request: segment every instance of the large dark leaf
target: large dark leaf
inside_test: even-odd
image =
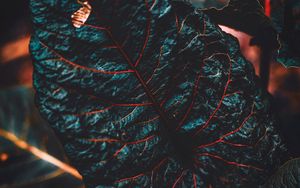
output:
[[[279,137],[274,129],[275,121],[271,114],[267,95],[256,83],[256,79],[252,65],[241,56],[237,40],[226,34],[200,10],[196,11],[187,5],[163,0],[150,1],[138,0],[134,2],[123,0],[92,0],[93,13],[86,24],[78,30],[71,26],[70,15],[80,7],[72,0],[42,0],[30,2],[35,30],[31,43],[31,51],[34,62],[34,81],[37,103],[42,114],[51,124],[59,136],[70,159],[84,177],[87,187],[107,186],[124,187],[242,187],[261,185],[279,163],[285,150]]]

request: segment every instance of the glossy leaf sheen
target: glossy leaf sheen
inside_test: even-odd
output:
[[[72,0],[42,0],[30,2],[35,30],[30,46],[35,68],[34,81],[37,103],[42,114],[50,123],[59,136],[70,159],[83,176],[87,187],[205,187],[209,186],[224,187],[241,187],[262,184],[275,167],[280,163],[281,154],[285,150],[273,126],[275,122],[269,108],[267,96],[256,83],[256,79],[252,65],[244,59],[240,52],[237,40],[226,34],[201,11],[196,11],[187,5],[164,0],[149,1],[139,0],[135,1],[91,0],[93,11],[87,23],[80,30],[71,26],[70,15],[80,7]]]

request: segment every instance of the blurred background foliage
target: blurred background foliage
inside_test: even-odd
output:
[[[34,103],[34,92],[32,88],[32,64],[28,49],[31,29],[30,24],[30,17],[28,7],[29,0],[10,0],[0,6],[1,21],[0,40],[0,188],[9,187],[62,187],[83,187],[80,176],[75,169],[68,165],[68,161],[60,145],[52,131],[39,115]],[[261,1],[280,35],[281,47],[279,57],[271,60],[268,90],[273,96],[273,106],[282,125],[278,128],[286,141],[289,150],[294,157],[300,157],[300,69],[295,67],[300,65],[300,0],[265,0]],[[261,61],[262,50],[259,46],[249,45],[253,36],[225,27],[221,27],[227,32],[231,33],[239,39],[241,50],[246,58],[253,64],[258,75]],[[229,0],[191,0],[197,7],[204,8],[212,7],[223,8]],[[290,67],[286,69],[279,61]]]

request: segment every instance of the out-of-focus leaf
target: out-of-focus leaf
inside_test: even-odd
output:
[[[93,11],[87,23],[80,29],[72,27],[70,16],[80,7],[74,0],[41,0],[30,2],[35,30],[30,44],[34,65],[34,81],[37,103],[42,114],[49,122],[61,140],[70,159],[83,176],[87,187],[211,187],[256,187],[263,184],[267,178],[280,163],[285,149],[274,127],[276,123],[270,109],[268,95],[258,86],[252,65],[241,55],[237,40],[224,32],[203,12],[184,4],[160,0],[147,1],[143,0],[132,1],[126,0],[91,0]]]
[[[81,181],[66,172],[71,172],[71,168],[66,163],[66,159],[61,148],[49,127],[41,118],[33,102],[33,90],[31,89],[20,87],[0,91],[0,156],[6,156],[4,160],[0,161],[0,188],[11,187],[28,187],[32,188],[37,187],[56,187],[62,183],[69,187],[72,187],[81,185]],[[73,169],[74,173],[75,176],[76,170]],[[52,156],[54,154],[56,158]]]
[[[267,188],[299,188],[300,184],[300,158],[296,158],[298,159],[294,159],[287,162],[281,167],[280,168],[276,174],[271,177],[267,182],[265,186]]]
[[[274,50],[279,48],[279,43],[277,39],[277,32],[275,29],[273,24],[269,18],[265,15],[264,10],[258,0],[231,0],[227,6],[220,10],[213,8],[203,11],[210,16],[213,21],[221,25],[224,25],[229,27],[246,33],[254,37],[251,44],[256,44],[264,47],[268,47]]]
[[[300,67],[300,9],[300,1],[296,0],[289,0],[285,1],[279,0],[272,0],[272,9],[271,16],[277,30],[280,34],[281,47],[279,51],[279,57],[276,59],[286,67]]]

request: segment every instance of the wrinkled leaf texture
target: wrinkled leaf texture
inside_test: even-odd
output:
[[[206,15],[200,10],[196,10],[186,4],[164,0],[140,0],[134,1],[120,0],[91,0],[93,11],[87,23],[78,30],[71,25],[70,15],[80,7],[74,0],[41,0],[31,2],[31,7],[34,25],[34,33],[30,44],[34,65],[34,85],[36,89],[36,100],[42,114],[50,123],[60,138],[70,159],[83,176],[87,187],[239,187],[262,185],[273,169],[277,167],[285,150],[280,138],[274,129],[275,120],[271,114],[267,94],[258,86],[252,65],[241,55],[237,40],[224,32]]]

